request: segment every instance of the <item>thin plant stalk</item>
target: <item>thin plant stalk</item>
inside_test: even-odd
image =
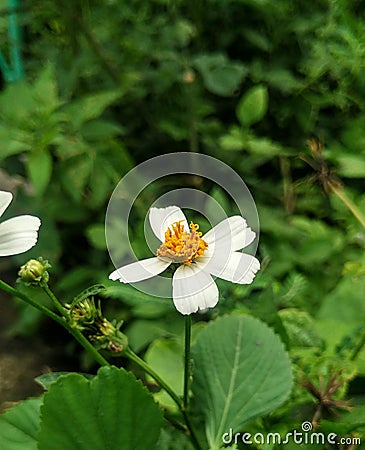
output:
[[[185,338],[184,361],[184,379],[183,402],[183,406],[185,410],[187,410],[188,404],[189,394],[189,390],[191,371],[190,355],[191,339],[191,316],[186,314],[185,319]]]
[[[46,282],[42,282],[41,281],[40,286],[51,300],[56,308],[62,316],[65,316],[65,309],[62,304],[57,298],[51,290]]]
[[[79,330],[72,328],[65,318],[59,316],[45,306],[36,302],[25,294],[14,288],[9,285],[1,280],[0,281],[0,288],[7,293],[24,301],[28,304],[35,308],[56,322],[68,331],[79,343],[82,346],[93,356],[96,362],[103,366],[110,365],[107,361],[83,335]],[[59,301],[56,299],[60,305]]]
[[[359,222],[364,228],[365,230],[365,218],[359,209],[350,199],[345,193],[343,188],[339,186],[332,182],[328,182],[329,186],[332,191],[344,204]]]
[[[81,331],[76,328],[74,328],[67,322],[67,318],[65,313],[65,309],[62,304],[51,290],[46,282],[41,282],[40,286],[52,301],[57,309],[64,318],[61,323],[75,338],[79,343],[82,346],[90,353],[91,353],[96,361],[102,366],[111,366],[108,362],[89,341],[82,333]]]
[[[61,325],[64,326],[63,319],[43,305],[36,302],[27,296],[27,295],[4,282],[4,281],[0,280],[0,289],[7,293],[24,301],[41,312],[49,317],[54,320]]]
[[[191,441],[195,449],[196,450],[202,450],[198,440],[192,427],[188,416],[184,407],[184,403],[181,399],[175,392],[154,370],[142,359],[137,355],[128,347],[122,354],[129,359],[139,366],[142,370],[148,374],[156,381],[159,386],[167,392],[176,404],[181,412],[185,422],[189,435]]]
[[[137,355],[136,355],[128,346],[122,355],[126,357],[135,363],[148,374],[157,382],[159,386],[165,390],[175,402],[179,409],[182,409],[182,402],[180,398],[174,391],[155,371],[142,359]]]

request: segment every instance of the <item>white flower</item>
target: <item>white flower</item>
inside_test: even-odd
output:
[[[40,219],[36,217],[28,215],[23,215],[17,217],[11,218],[1,223],[0,224],[0,256],[6,256],[18,254],[25,252],[35,245],[37,238],[37,232],[41,223]],[[0,191],[0,217],[9,205],[13,197],[10,192]]]
[[[154,233],[162,244],[157,250],[155,257],[131,263],[116,270],[108,276],[112,280],[118,280],[124,283],[131,283],[141,281],[158,275],[172,264],[180,264],[172,276],[172,295],[176,309],[183,314],[190,314],[199,310],[213,307],[217,304],[219,295],[217,286],[211,275],[239,284],[250,284],[260,267],[259,261],[253,256],[238,251],[250,244],[255,238],[255,234],[247,225],[245,220],[240,216],[233,216],[222,221],[203,236],[198,230],[199,226],[191,223],[189,227],[185,216],[179,207],[175,206],[164,208],[151,208],[149,214],[150,225]]]

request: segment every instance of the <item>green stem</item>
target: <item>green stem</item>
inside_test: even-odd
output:
[[[85,337],[79,330],[74,329],[70,327],[65,327],[82,346],[94,357],[95,361],[99,363],[102,366],[111,366],[111,365],[96,349]]]
[[[137,355],[128,347],[127,348],[122,355],[128,358],[135,363],[155,380],[159,386],[165,390],[175,402],[181,412],[185,422],[189,435],[191,441],[193,445],[196,450],[202,450],[198,440],[192,427],[188,416],[184,407],[184,405],[181,399],[167,383],[142,359]]]
[[[161,378],[146,362],[137,355],[136,355],[128,346],[122,355],[128,358],[135,363],[153,378],[158,384],[162,388],[167,392],[174,401],[180,410],[182,407],[182,402],[180,398],[167,383],[163,380]]]
[[[330,182],[329,185],[332,191],[345,205],[365,229],[365,218],[362,214],[358,207],[349,199],[345,192],[343,188],[336,185],[332,182]]]
[[[46,307],[34,301],[25,294],[12,287],[6,283],[0,280],[0,289],[24,301],[40,311],[41,312],[54,320],[58,323],[64,326],[64,321],[56,314],[50,310]]]
[[[82,333],[77,328],[73,328],[68,322],[62,320],[62,324],[77,341],[88,351],[101,366],[111,366],[108,362],[96,349]],[[64,307],[49,287],[47,283],[43,282],[40,285],[41,287],[52,301],[57,309],[63,317],[67,320],[68,318]]]
[[[184,363],[184,383],[183,400],[183,404],[184,410],[187,410],[188,405],[190,377],[191,373],[190,353],[191,339],[191,316],[186,314],[185,319],[185,340]]]
[[[28,304],[35,308],[59,324],[69,332],[85,349],[91,353],[94,358],[101,366],[110,365],[103,357],[85,337],[80,331],[71,327],[64,317],[61,317],[56,314],[43,305],[34,301],[25,294],[12,287],[6,283],[0,280],[0,289],[24,301]],[[54,296],[52,292],[48,288],[49,292]],[[61,303],[56,299],[59,304]]]
[[[46,282],[42,282],[41,281],[40,286],[45,292],[52,301],[56,308],[63,317],[66,317],[66,314],[64,306],[62,304],[53,293]]]

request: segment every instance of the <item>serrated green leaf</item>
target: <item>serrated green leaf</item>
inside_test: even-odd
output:
[[[70,104],[66,110],[69,116],[73,126],[75,129],[79,129],[81,125],[90,120],[98,118],[102,114],[105,109],[121,97],[121,91],[109,91],[107,92],[101,92],[94,94],[92,94]]]
[[[71,304],[71,309],[76,305],[85,299],[91,296],[93,296],[101,293],[105,290],[105,286],[101,284],[96,284],[94,285],[89,287],[84,290],[78,295],[74,298]]]
[[[268,92],[266,86],[262,85],[257,85],[252,88],[243,96],[238,105],[236,112],[238,119],[242,125],[248,127],[259,121],[263,118],[266,113],[268,106]]]
[[[37,435],[39,427],[39,411],[44,397],[38,397],[40,398],[29,399],[22,402],[12,408],[0,416],[0,448],[6,450],[38,450],[37,441]]]
[[[278,312],[289,338],[290,347],[322,347],[322,342],[317,333],[314,320],[307,312],[292,308],[286,308]]]
[[[59,106],[60,102],[58,98],[57,85],[55,76],[54,69],[51,64],[48,63],[42,70],[39,76],[32,87],[32,93],[34,98],[38,104],[40,104],[43,111],[47,111],[49,113]]]
[[[39,450],[109,450],[151,450],[157,441],[162,423],[162,412],[154,401],[152,396],[133,375],[123,370],[112,367],[103,367],[98,372],[97,376],[89,381],[79,374],[71,374],[61,377],[51,385],[49,390],[44,396],[44,403],[41,409],[41,422],[39,436]]]
[[[52,158],[48,150],[45,149],[40,151],[35,151],[29,154],[27,162],[27,168],[30,179],[38,195],[42,195],[46,189],[49,183],[51,177],[52,171]]]
[[[35,378],[35,380],[43,389],[48,390],[52,383],[56,382],[57,381],[59,377],[64,376],[69,374],[71,372],[67,372],[63,371],[65,372],[54,372],[43,374]],[[85,377],[85,378],[91,380],[94,376],[95,375],[87,374],[83,374],[79,374]]]
[[[222,443],[221,439],[223,434],[231,428],[235,431],[242,429],[243,425],[250,420],[264,415],[275,409],[287,399],[290,393],[292,385],[292,377],[290,361],[280,340],[267,325],[252,317],[246,316],[231,315],[220,318],[206,326],[198,336],[193,349],[194,373],[192,386],[194,407],[205,417],[205,426],[208,443],[211,447],[216,448]]]

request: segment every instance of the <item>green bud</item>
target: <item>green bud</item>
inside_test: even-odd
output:
[[[20,278],[24,283],[32,285],[39,285],[42,281],[47,283],[49,279],[49,275],[47,269],[51,267],[48,261],[41,259],[43,258],[38,258],[38,260],[32,259],[22,266],[19,271],[18,274]]]
[[[97,307],[95,304],[93,297],[87,298],[79,302],[74,306],[67,304],[65,305],[69,312],[70,319],[71,325],[81,330],[90,328],[94,328],[94,323],[102,318],[101,314],[100,305]]]

